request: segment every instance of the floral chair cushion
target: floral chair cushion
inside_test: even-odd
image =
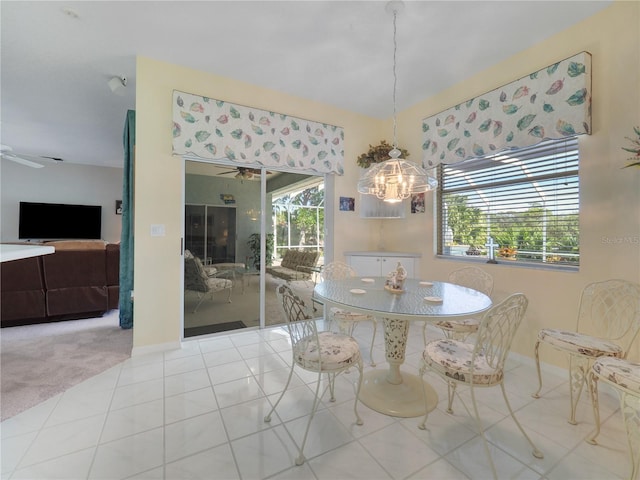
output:
[[[629,391],[635,393],[640,396],[640,363],[635,363],[624,359],[612,357],[603,357],[596,360],[592,368],[595,373],[600,377],[615,385],[619,385]]]
[[[473,376],[471,370],[471,361],[474,348],[474,344],[467,343],[451,339],[445,339],[432,341],[427,344],[423,353],[423,358],[427,365],[434,370],[445,376],[461,382],[470,383],[487,386],[496,384],[501,382],[503,378],[503,371],[495,369],[488,364],[484,355],[480,354],[476,355],[475,362],[473,369]]]
[[[440,328],[445,330],[449,330],[458,333],[470,333],[477,332],[481,320],[474,318],[463,318],[465,319],[446,320],[438,321],[435,325]]]
[[[620,357],[623,355],[622,347],[608,340],[576,332],[553,329],[542,329],[538,335],[538,340],[546,342],[560,349],[574,354],[592,357],[599,357],[603,356]]]
[[[357,364],[360,354],[358,344],[352,337],[332,332],[318,332],[318,338],[320,346],[320,350],[318,350],[318,344],[313,337],[303,339],[296,344],[293,352],[295,361],[299,365],[303,368],[308,370],[328,372],[343,369],[348,366]]]
[[[340,308],[332,308],[331,313],[334,319],[340,321],[350,321],[355,322],[367,320],[372,320],[373,317],[371,315],[339,309]]]

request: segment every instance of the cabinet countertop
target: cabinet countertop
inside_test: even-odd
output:
[[[344,253],[345,256],[363,256],[386,257],[402,257],[421,258],[421,253],[386,251],[349,251]]]

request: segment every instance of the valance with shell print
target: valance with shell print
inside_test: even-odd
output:
[[[428,169],[440,163],[449,164],[468,159],[497,153],[503,150],[530,146],[545,140],[591,133],[591,55],[585,51],[549,66],[511,83],[484,94],[423,120],[423,166]]]
[[[178,91],[173,91],[173,154],[178,155],[190,155],[211,159],[224,159],[246,166],[265,166],[273,168],[296,169],[321,173],[335,173],[340,175],[344,173],[343,128],[286,115]]]

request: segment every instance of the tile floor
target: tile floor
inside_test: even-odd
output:
[[[431,381],[440,399],[423,432],[417,428],[418,419],[384,416],[362,405],[358,406],[365,425],[355,426],[353,409],[355,370],[338,378],[335,404],[325,397],[313,422],[305,453],[308,461],[295,467],[296,443],[301,437],[312,402],[315,376],[297,370],[290,388],[269,425],[262,420],[286,382],[291,358],[288,337],[282,328],[274,327],[263,330],[248,330],[187,341],[180,350],[135,357],[51,399],[1,423],[1,479],[332,479],[479,479],[492,478],[482,442],[460,401],[454,401],[455,415],[446,415],[446,385],[434,377]],[[599,447],[584,442],[594,425],[587,397],[581,400],[578,413],[579,424],[573,427],[566,422],[568,410],[567,378],[545,372],[543,397],[535,401],[530,395],[537,385],[535,370],[529,359],[511,360],[506,379],[507,392],[518,417],[545,456],[542,461],[534,458],[506,411],[499,388],[480,390],[477,396],[500,479],[615,479],[629,477],[627,447],[616,396],[604,394],[601,399],[603,426]],[[407,349],[405,371],[416,373],[422,345],[421,330],[415,327]],[[371,334],[370,326],[362,324],[355,331],[366,361]],[[381,369],[385,367],[383,340],[379,334],[374,355]]]

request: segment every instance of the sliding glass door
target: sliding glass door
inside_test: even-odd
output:
[[[279,324],[285,322],[275,296],[276,284],[287,281],[268,272],[270,267],[279,264],[287,250],[316,251],[319,259],[311,274],[299,279],[289,280],[289,284],[301,294],[310,298],[318,268],[322,263],[324,244],[324,177],[239,167],[232,165],[185,160],[184,246],[185,250],[184,337],[201,336],[231,329]]]

